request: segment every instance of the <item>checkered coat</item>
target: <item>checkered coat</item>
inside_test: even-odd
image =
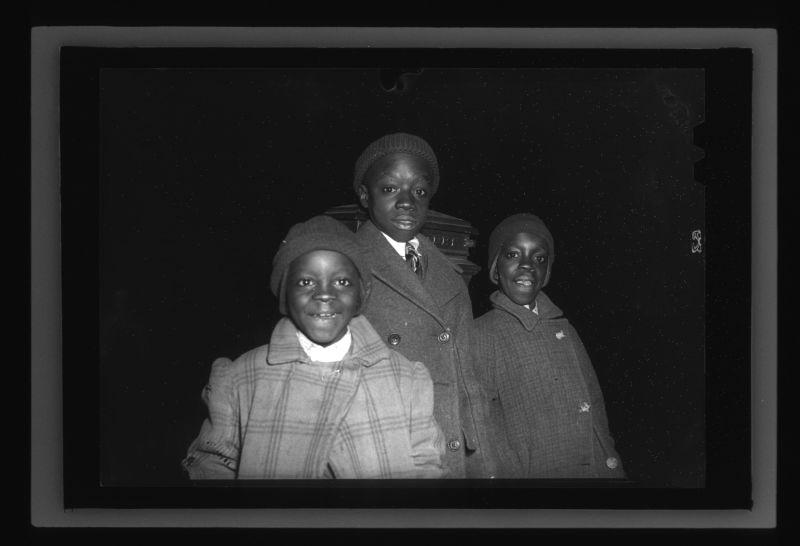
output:
[[[539,315],[513,302],[499,291],[490,296],[494,309],[476,320],[475,354],[480,364],[478,375],[490,398],[490,412],[492,441],[499,451],[500,478],[617,478],[625,476],[609,430],[602,393],[588,355],[577,333],[556,305],[541,291],[537,297]]]
[[[356,237],[365,249],[372,273],[371,293],[362,311],[385,342],[411,360],[424,362],[431,374],[434,387],[434,414],[443,431],[447,445],[443,461],[446,478],[489,478],[494,476],[494,461],[486,435],[486,399],[472,369],[469,341],[473,318],[469,293],[459,271],[424,234],[418,236],[424,274],[421,281],[375,226],[369,220],[358,229]]]
[[[433,390],[430,375],[423,364],[410,361],[386,347],[364,316],[356,316],[351,321],[352,346],[347,356],[338,364],[311,362],[297,340],[295,325],[287,318],[282,318],[272,333],[270,344],[252,350],[233,361],[222,358],[213,363],[210,379],[202,395],[210,413],[190,448],[182,464],[192,479],[333,478],[436,478],[442,475],[441,457],[444,446],[440,430],[433,417]]]

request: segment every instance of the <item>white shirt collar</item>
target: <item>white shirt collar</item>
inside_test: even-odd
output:
[[[328,346],[322,346],[315,343],[309,339],[299,330],[296,331],[298,340],[303,350],[312,361],[321,362],[337,362],[342,360],[349,350],[352,342],[352,336],[348,327],[344,336],[339,340]]]
[[[406,242],[399,242],[395,240],[389,236],[385,233],[381,231],[381,233],[392,246],[399,255],[404,259],[405,259],[406,250],[405,252]],[[416,236],[409,241],[418,253],[419,251],[419,241]]]
[[[535,305],[533,309],[532,308],[532,312],[538,315],[539,314],[538,309],[538,302],[535,302]],[[529,309],[530,309],[530,305],[528,304],[526,304],[523,306]]]

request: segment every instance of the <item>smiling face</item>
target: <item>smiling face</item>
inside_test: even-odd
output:
[[[379,229],[397,241],[406,242],[415,237],[422,227],[426,219],[432,194],[431,188],[433,176],[431,167],[425,160],[415,155],[403,153],[391,153],[375,162],[365,174],[363,183],[359,188],[359,198],[362,205],[368,209],[371,220]]]
[[[302,255],[294,260],[289,267],[286,280],[286,305],[289,316],[297,328],[313,342],[323,346],[330,345],[343,337],[351,318],[358,313],[361,303],[361,283],[358,271],[350,259],[339,252],[324,250],[315,250]]]
[[[532,304],[541,288],[547,283],[550,266],[550,250],[545,239],[535,234],[519,233],[504,242],[499,253],[493,280],[507,297],[519,305],[525,305]]]

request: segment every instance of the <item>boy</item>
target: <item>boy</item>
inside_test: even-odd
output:
[[[468,347],[472,318],[472,310],[468,292],[459,270],[424,236],[419,233],[425,222],[430,202],[439,185],[438,161],[430,146],[422,138],[404,133],[385,135],[368,146],[356,161],[353,186],[361,204],[369,213],[370,219],[355,234],[367,254],[372,275],[372,295],[362,311],[382,338],[394,349],[413,361],[424,361],[430,372],[434,385],[434,414],[444,433],[447,447],[444,458],[445,478],[493,478],[493,460],[485,452],[490,448],[484,438],[484,398],[470,365]]]
[[[490,398],[493,441],[497,447],[501,478],[624,478],[622,466],[609,431],[602,394],[588,355],[577,333],[558,308],[541,290],[549,282],[554,254],[553,238],[546,226],[536,215],[517,214],[504,219],[491,233],[489,241],[489,273],[491,281],[500,288],[490,296],[494,309],[476,319],[475,355],[479,377]]]
[[[321,215],[291,228],[275,257],[269,286],[278,299],[282,318],[273,331],[270,344],[249,351],[236,360],[218,359],[213,364],[210,380],[202,395],[210,411],[183,464],[192,479],[221,478],[435,478],[441,476],[442,435],[433,417],[433,386],[425,365],[410,361],[387,348],[365,317],[359,314],[368,294],[368,272],[353,234],[341,222]]]

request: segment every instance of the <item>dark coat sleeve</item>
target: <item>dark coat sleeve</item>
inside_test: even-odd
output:
[[[486,321],[475,321],[471,343],[472,359],[476,377],[484,394],[486,413],[486,428],[485,435],[488,446],[488,454],[494,462],[495,473],[496,477],[501,479],[524,478],[526,474],[521,455],[512,448],[507,435],[507,430],[502,403],[498,392],[496,380],[497,368],[500,363],[500,355],[497,345],[497,341]]]
[[[580,368],[584,378],[589,393],[593,419],[594,434],[593,463],[595,468],[601,477],[624,478],[625,474],[621,459],[615,448],[615,443],[611,434],[605,409],[604,398],[594,369],[589,356],[577,332],[570,324],[571,335]]]

